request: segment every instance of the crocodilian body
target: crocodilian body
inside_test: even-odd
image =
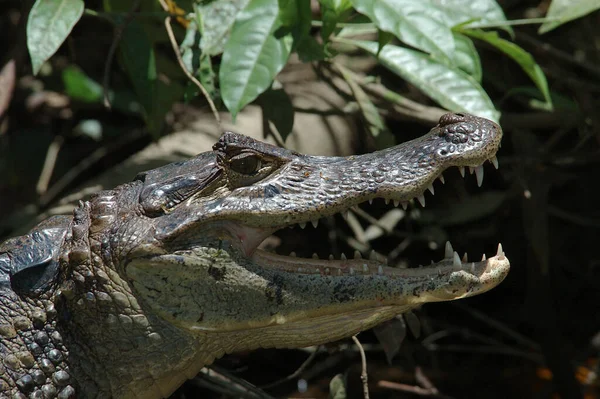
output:
[[[72,217],[50,217],[27,234],[0,244],[0,397],[63,398],[73,397],[158,398],[167,396],[204,366],[225,353],[261,347],[303,347],[347,337],[426,302],[452,300],[484,292],[496,286],[508,272],[509,264],[501,249],[494,257],[477,262],[462,262],[448,245],[445,259],[422,269],[393,269],[378,261],[358,258],[334,260],[306,259],[269,254],[255,248],[271,233],[294,224],[304,225],[379,197],[398,205],[414,200],[424,201],[423,194],[448,167],[473,167],[479,181],[483,178],[483,161],[494,162],[502,133],[497,125],[487,120],[463,114],[446,114],[427,135],[392,148],[365,155],[340,158],[303,155],[266,144],[227,131],[210,151],[189,160],[142,173],[133,182],[97,194],[74,210]]]

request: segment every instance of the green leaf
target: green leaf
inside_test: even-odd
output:
[[[321,36],[324,42],[327,42],[330,36],[334,31],[338,22],[340,22],[352,7],[350,0],[319,0],[321,7],[322,20],[323,24],[321,31]]]
[[[219,73],[223,102],[232,114],[234,118],[241,109],[269,87],[280,70],[285,66],[291,51],[291,36],[275,37],[274,33],[280,26],[277,0],[251,0],[248,5],[238,16],[232,30],[230,38],[225,46]]]
[[[551,110],[552,103],[546,78],[543,72],[532,56],[527,52],[517,45],[504,39],[500,38],[497,32],[488,32],[478,29],[462,29],[461,27],[460,32],[466,35],[486,42],[505,54],[518,63],[523,70],[532,80],[541,92],[546,103]]]
[[[449,110],[458,112],[464,111],[496,121],[499,119],[499,113],[486,93],[477,81],[463,71],[438,62],[425,54],[417,51],[389,44],[382,49],[379,55],[379,60],[381,64],[418,88],[430,97]],[[376,42],[343,40],[361,48],[373,55],[377,54],[378,46]]]
[[[368,16],[379,29],[392,33],[401,41],[411,46],[424,51],[449,62],[452,57],[455,45],[451,30],[444,21],[445,14],[429,1],[399,0],[351,0],[357,11]]]
[[[449,27],[461,24],[470,20],[477,20],[478,23],[492,24],[497,23],[502,23],[507,21],[504,12],[496,0],[429,0],[436,3],[438,8],[442,9],[445,15],[445,20]],[[502,26],[503,29],[512,34],[512,29],[508,26]]]
[[[273,89],[275,88],[271,88],[259,96],[257,101],[262,109],[263,115],[266,119],[274,124],[284,141],[292,131],[294,122],[294,110],[291,100],[283,88]]]
[[[563,24],[588,14],[596,10],[600,9],[600,0],[552,0],[546,16],[548,18],[557,18],[560,20],[554,21],[549,21],[542,24],[537,33],[542,34],[548,32]]]
[[[311,27],[312,10],[310,1],[302,0],[278,0],[279,8],[279,18],[283,26],[291,28],[295,36],[302,37],[309,34]]]
[[[103,89],[101,85],[90,78],[78,68],[73,66],[69,66],[63,70],[62,75],[63,83],[65,87],[65,93],[72,99],[86,103],[97,103],[103,100]]]
[[[201,35],[200,46],[202,53],[214,56],[222,53],[226,43],[228,42],[231,30],[238,14],[248,4],[248,0],[220,0],[204,5],[197,6],[197,11],[202,19],[202,25],[200,28]]]
[[[372,102],[369,97],[360,86],[353,78],[352,74],[345,68],[338,64],[337,67],[350,88],[356,101],[357,101],[363,117],[367,124],[367,126],[379,149],[387,148],[395,144],[394,136],[389,131],[385,123],[381,117],[377,108]]]
[[[482,71],[480,59],[477,51],[471,39],[459,33],[454,33],[454,37],[456,46],[455,52],[453,55],[453,64],[473,77],[477,82],[481,83],[482,77]]]
[[[80,18],[84,10],[84,2],[81,0],[36,0],[30,12],[27,24],[27,45],[32,63],[33,74],[36,75],[39,71],[43,63],[47,60],[58,50]]]

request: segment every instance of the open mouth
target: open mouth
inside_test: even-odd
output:
[[[428,266],[413,268],[400,268],[387,266],[387,260],[385,256],[373,252],[368,256],[363,256],[360,251],[356,250],[351,258],[342,253],[337,260],[332,254],[326,259],[319,258],[315,253],[311,258],[298,257],[294,251],[287,255],[282,255],[263,249],[264,244],[273,233],[286,227],[294,228],[297,224],[301,229],[305,229],[309,223],[315,228],[319,225],[319,218],[277,227],[272,229],[254,228],[238,225],[234,228],[234,233],[240,240],[244,253],[259,265],[268,268],[274,268],[282,271],[299,274],[330,276],[384,276],[392,278],[415,277],[429,275],[434,271],[439,275],[462,271],[482,277],[492,266],[496,267],[498,262],[507,262],[501,244],[499,244],[496,254],[488,259],[484,253],[480,261],[469,261],[467,254],[461,257],[454,250],[450,242],[446,242],[444,259]],[[411,201],[425,206],[425,191],[434,194],[433,182],[439,180],[444,184],[444,178],[441,174],[428,184],[425,190],[415,196]],[[364,202],[372,203],[374,199],[383,199],[387,205],[391,203],[396,207],[401,206],[406,210],[410,201],[401,201],[375,195]],[[470,174],[475,174],[478,186],[482,185],[484,174],[484,168],[482,164],[475,166],[468,166]],[[497,170],[498,162],[495,156],[488,160]],[[458,166],[459,172],[464,178],[467,166]],[[340,212],[346,220],[351,207]]]

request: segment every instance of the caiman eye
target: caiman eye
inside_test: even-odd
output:
[[[240,154],[231,158],[229,162],[231,169],[236,172],[241,174],[248,175],[252,175],[256,173],[261,167],[261,160],[257,155],[253,154]]]

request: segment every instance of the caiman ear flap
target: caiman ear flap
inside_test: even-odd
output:
[[[169,211],[177,205],[210,186],[222,174],[211,153],[204,153],[188,161],[170,164],[163,167],[146,172],[136,179],[145,183],[139,198],[139,202],[147,216],[159,216]],[[206,159],[209,155],[213,159]]]
[[[43,292],[55,282],[59,269],[59,252],[67,229],[64,223],[66,219],[59,217],[56,222],[51,219],[38,226],[27,235],[12,239],[3,244],[3,249],[8,251],[0,255],[0,263],[4,262],[4,266],[8,267],[11,288],[15,293],[30,296],[37,296]],[[0,273],[0,288],[2,283]]]

